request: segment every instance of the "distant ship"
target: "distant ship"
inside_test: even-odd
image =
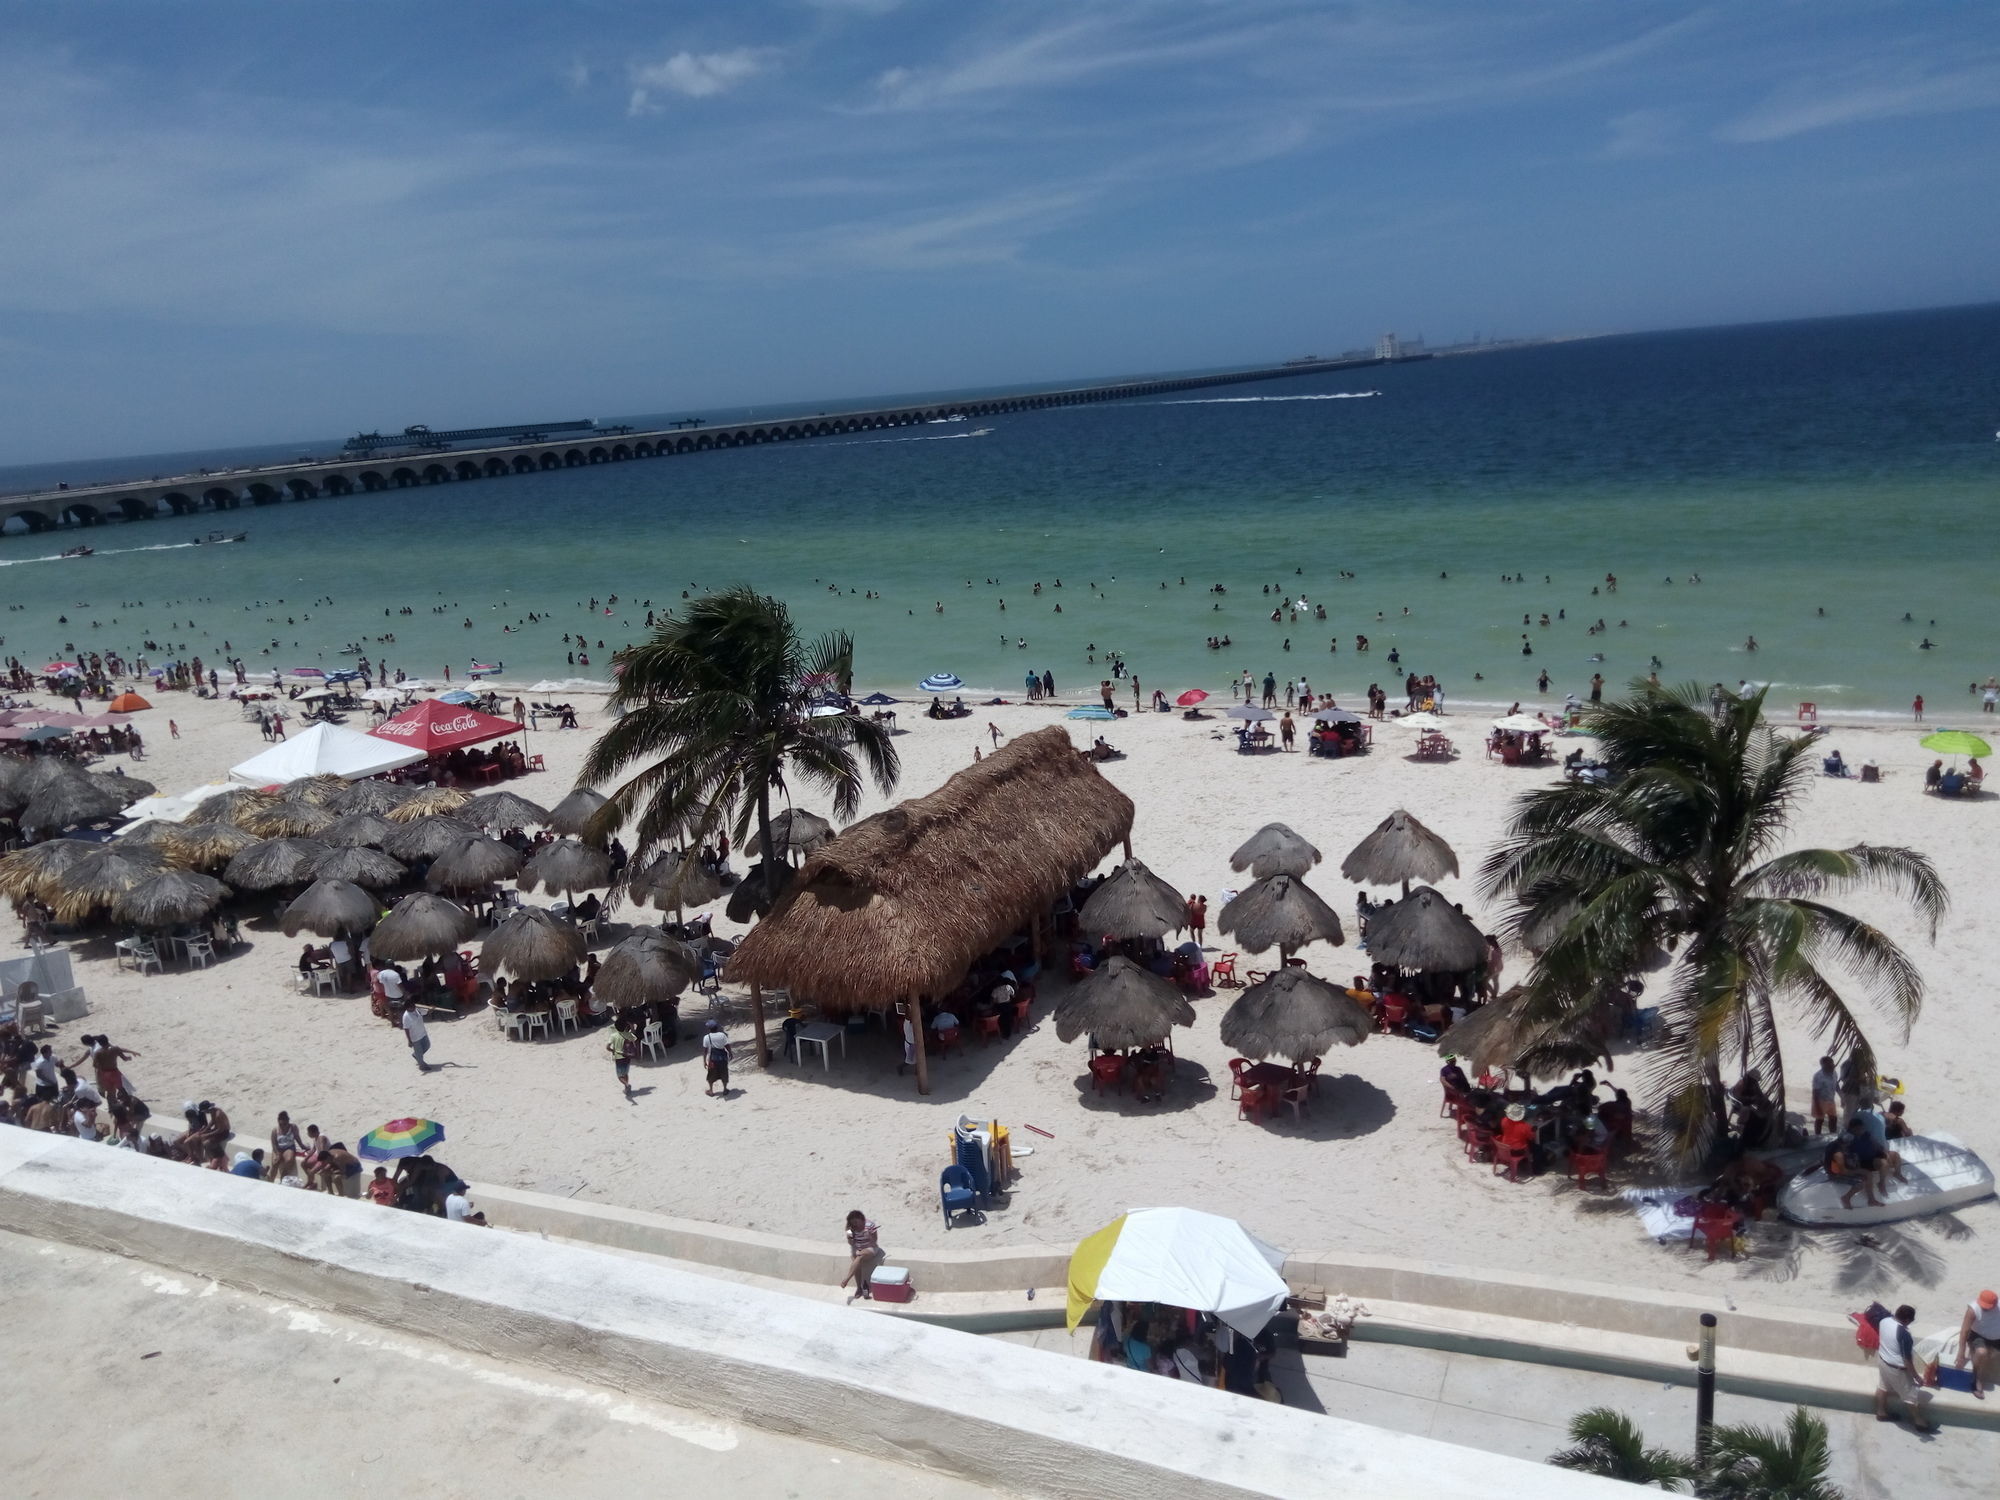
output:
[[[949,416],[927,419],[927,425],[938,425],[963,422],[968,419],[962,414],[955,414]]]
[[[248,530],[234,533],[218,530],[209,532],[206,541],[210,544],[218,544],[228,542],[243,542],[248,540]]]

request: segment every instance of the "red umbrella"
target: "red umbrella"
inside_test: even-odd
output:
[[[41,671],[45,675],[78,670],[76,664],[58,661],[47,664]]]
[[[88,715],[60,712],[52,712],[40,713],[31,711],[24,722],[31,722],[50,727],[76,728],[89,725],[92,721]]]
[[[1204,690],[1196,688],[1185,691],[1176,698],[1177,705],[1185,707],[1192,707],[1206,700],[1210,695]]]
[[[520,731],[523,727],[519,721],[506,720],[465,707],[430,698],[402,712],[371,731],[374,735],[428,754],[477,743]]]

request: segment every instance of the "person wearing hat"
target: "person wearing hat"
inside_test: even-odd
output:
[[[1964,1368],[1970,1359],[1973,1376],[1973,1395],[1981,1400],[1994,1383],[1995,1374],[2000,1372],[2000,1295],[1989,1289],[1982,1290],[1967,1308],[1959,1332],[1956,1367]]]
[[[1543,1167],[1535,1128],[1528,1120],[1526,1107],[1520,1103],[1507,1104],[1497,1138],[1498,1144],[1504,1147],[1527,1149],[1532,1169],[1538,1172]]]
[[[700,1043],[706,1068],[706,1095],[713,1096],[716,1083],[721,1083],[723,1096],[727,1096],[729,1084],[730,1041],[717,1020],[709,1019],[706,1024]]]

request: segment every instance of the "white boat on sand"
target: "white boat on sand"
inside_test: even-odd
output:
[[[1830,1179],[1818,1165],[1794,1178],[1780,1193],[1777,1206],[1784,1217],[1800,1224],[1837,1227],[1882,1224],[1953,1209],[1995,1195],[1995,1176],[1992,1168],[1955,1137],[1941,1133],[1929,1136],[1911,1136],[1890,1143],[1902,1158],[1904,1181],[1898,1182],[1892,1174],[1878,1193],[1880,1205],[1869,1205],[1865,1188],[1855,1194],[1852,1208],[1841,1205],[1847,1185]]]

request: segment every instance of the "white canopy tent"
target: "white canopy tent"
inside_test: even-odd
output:
[[[424,760],[423,753],[374,736],[332,725],[317,725],[230,769],[231,780],[243,785],[262,786],[287,783],[314,775],[333,774],[353,781]]]

